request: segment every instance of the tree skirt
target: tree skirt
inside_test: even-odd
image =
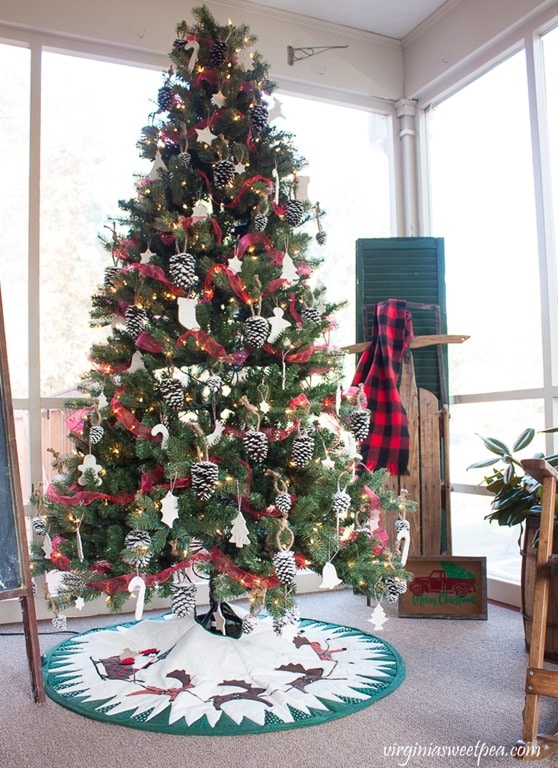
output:
[[[85,632],[60,643],[44,657],[45,686],[48,696],[59,704],[87,717],[139,729],[185,735],[228,735],[265,732],[313,725],[351,714],[373,703],[398,687],[405,675],[404,663],[395,649],[375,636],[349,627],[305,619],[300,620],[297,633],[292,641],[274,633],[270,619],[261,620],[254,631],[237,639],[212,633],[192,618],[170,617],[143,620]]]

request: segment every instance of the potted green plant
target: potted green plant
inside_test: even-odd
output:
[[[536,434],[534,428],[526,428],[518,437],[510,447],[499,439],[480,437],[488,451],[493,455],[489,458],[470,465],[467,469],[492,468],[491,473],[484,478],[484,483],[488,491],[493,495],[490,511],[484,518],[501,526],[520,526],[522,530],[520,537],[522,562],[521,569],[521,600],[526,647],[529,647],[531,635],[536,565],[536,549],[541,508],[542,485],[525,472],[517,455],[531,444]],[[551,600],[549,606],[545,651],[545,659],[558,662],[558,604]],[[546,456],[537,452],[534,457],[542,458],[558,469],[558,455]],[[551,584],[551,591],[558,596],[558,580],[554,575],[549,576],[555,583]],[[554,551],[557,552],[558,539],[555,535]],[[557,427],[542,432],[556,432]]]

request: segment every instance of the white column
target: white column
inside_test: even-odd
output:
[[[399,129],[399,137],[401,146],[403,199],[404,211],[404,235],[410,237],[419,236],[418,209],[417,164],[416,131],[415,121],[416,115],[416,100],[402,99],[395,103],[396,116],[400,120]]]

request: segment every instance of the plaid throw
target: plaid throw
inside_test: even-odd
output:
[[[354,387],[362,384],[368,407],[372,415],[369,435],[361,442],[360,451],[367,469],[386,468],[392,475],[406,474],[408,470],[409,450],[409,436],[407,415],[401,403],[398,387],[398,381],[403,353],[413,337],[412,316],[406,309],[406,300],[389,299],[376,305],[374,314],[371,344],[360,358],[353,381]]]

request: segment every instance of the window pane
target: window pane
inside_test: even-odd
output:
[[[95,334],[89,327],[90,299],[111,259],[97,240],[100,234],[110,235],[104,227],[110,216],[118,215],[117,201],[133,196],[135,175],[148,172],[150,164],[139,158],[136,144],[142,127],[156,108],[153,101],[162,80],[159,72],[47,52],[43,58],[41,205],[41,389],[43,396],[50,396],[75,387],[82,372],[88,367],[86,355]]]
[[[524,56],[523,52],[507,60],[435,108],[429,121],[432,194],[433,235],[445,237],[448,323],[450,332],[471,335],[468,341],[451,349],[450,394],[457,394],[542,387],[542,369],[538,262],[527,87]]]
[[[10,370],[10,380],[12,395],[21,399],[28,395],[28,327],[27,304],[28,248],[29,119],[30,73],[30,53],[28,49],[0,44],[0,92],[2,96],[2,107],[0,111],[0,165],[4,182],[0,186],[0,207],[5,222],[0,240],[0,277]]]
[[[278,119],[275,125],[294,134],[294,145],[308,163],[300,175],[309,177],[308,198],[314,203],[319,202],[326,213],[321,223],[328,236],[323,248],[314,241],[310,254],[325,259],[316,277],[328,287],[328,298],[334,301],[349,301],[348,307],[337,314],[338,327],[331,337],[338,345],[355,343],[355,240],[366,237],[385,237],[391,235],[390,144],[390,120],[386,116],[357,109],[324,103],[277,93],[285,121]],[[315,220],[308,230],[313,233],[318,232]]]
[[[558,148],[556,140],[558,133],[558,28],[556,28],[542,38],[544,55],[546,90],[546,98],[548,117],[548,127],[550,139],[550,167],[553,191],[554,234],[558,238]],[[558,255],[558,239],[555,244],[555,251]]]
[[[460,345],[449,345],[449,390],[451,396],[542,387],[542,358],[537,241],[525,59],[523,52],[511,57],[433,109],[429,119],[433,234],[445,238],[448,331],[470,335],[471,339]],[[450,479],[455,484],[478,485],[489,470],[466,471],[468,465],[490,457],[478,435],[494,437],[512,444],[525,427],[544,428],[541,399],[452,405],[450,427]],[[484,518],[490,510],[491,496],[452,493],[453,554],[488,556],[488,575],[517,584],[519,577],[518,528],[508,529],[487,522]],[[538,435],[523,457],[544,449],[542,436]]]

